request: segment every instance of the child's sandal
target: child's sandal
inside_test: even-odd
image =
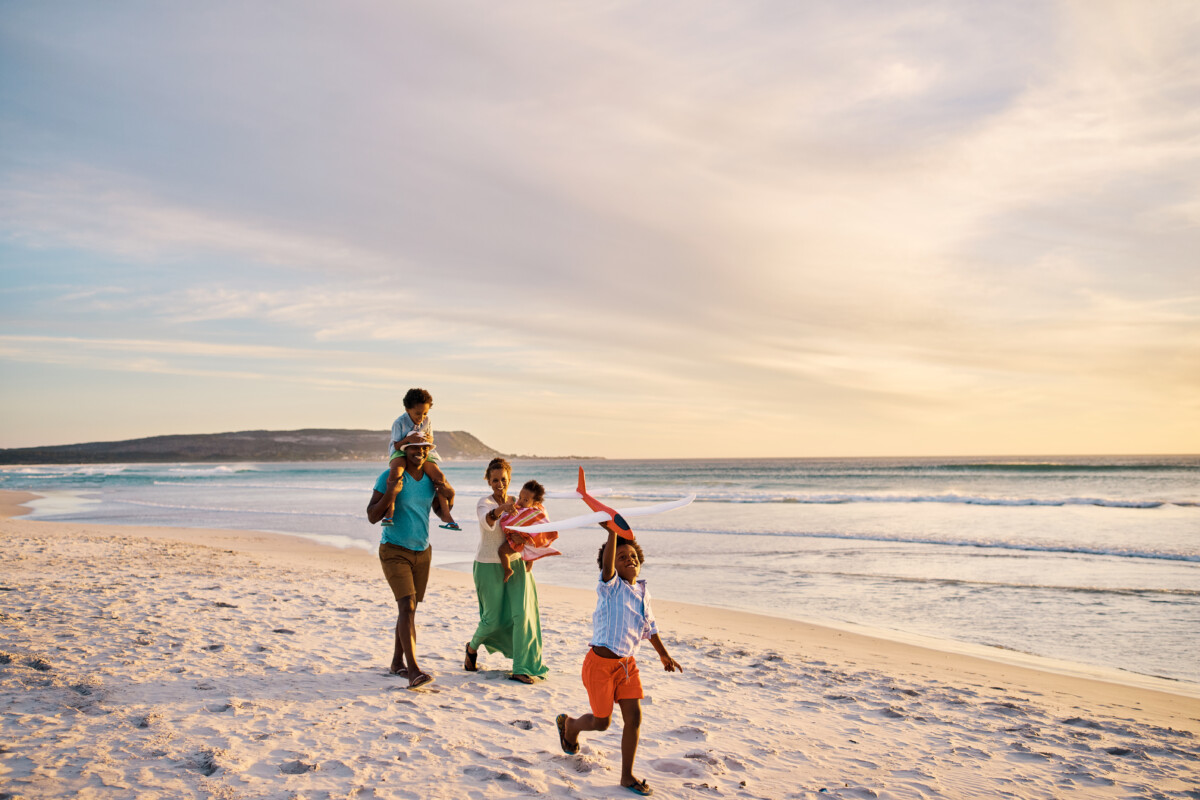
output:
[[[560,746],[564,753],[571,755],[577,754],[579,750],[579,745],[577,741],[573,746],[567,742],[566,735],[566,726],[567,714],[559,714],[556,719],[556,723],[560,738]]]

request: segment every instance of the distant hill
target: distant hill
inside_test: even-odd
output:
[[[24,448],[0,449],[0,465],[27,464],[246,461],[322,461],[355,460],[385,461],[389,431],[326,429],[305,429],[292,431],[249,431],[213,434],[159,436],[121,441]],[[471,434],[463,431],[435,431],[434,437],[439,454],[446,459],[486,459],[503,454],[484,444]]]

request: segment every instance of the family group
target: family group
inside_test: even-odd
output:
[[[370,523],[383,523],[379,559],[398,608],[390,673],[405,678],[414,690],[435,680],[417,663],[415,614],[429,581],[432,550],[429,540],[430,513],[442,521],[441,527],[460,531],[452,515],[455,493],[438,463],[429,416],[433,396],[425,389],[411,389],[404,397],[405,410],[392,426],[388,468],[379,474],[366,512]],[[544,489],[536,480],[525,483],[515,498],[508,493],[513,468],[504,458],[493,458],[483,473],[491,494],[481,498],[476,507],[480,539],[472,569],[480,620],[464,651],[464,670],[477,671],[480,648],[512,659],[511,680],[528,684],[544,679],[550,669],[543,663],[540,618],[532,563],[543,556],[559,554],[551,545],[558,534],[527,536],[511,528],[544,521]],[[615,704],[621,708],[623,725],[621,785],[640,795],[652,794],[651,786],[631,774],[640,731],[643,691],[635,655],[642,640],[650,640],[666,672],[683,671],[659,638],[645,581],[637,579],[645,556],[637,542],[614,525],[602,525],[608,536],[598,553],[599,579],[591,642],[582,664],[582,677],[592,712],[575,717],[560,713],[556,720],[561,750],[568,754],[578,753],[581,732],[607,730]],[[509,563],[516,558],[523,564],[515,569]]]

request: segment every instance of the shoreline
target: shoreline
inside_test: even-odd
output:
[[[756,632],[749,637],[765,642],[764,630],[785,630],[786,641],[797,643],[804,639],[823,642],[842,637],[869,651],[877,649],[872,643],[912,650],[920,664],[939,665],[947,658],[982,662],[997,669],[1097,682],[1200,701],[1200,683],[1059,659],[1018,651],[835,620],[778,617],[747,610],[672,601],[656,597],[653,603],[658,614],[670,609],[673,618],[687,624],[701,618],[722,620],[722,631],[739,633]],[[376,565],[376,551],[358,545],[342,546],[306,534],[230,529],[66,523],[70,526],[84,526],[151,538],[166,538],[190,544],[217,543],[245,553],[271,553],[291,561],[297,539],[313,550],[305,552],[302,559]],[[0,490],[0,519],[33,513],[26,504],[45,496],[31,492]],[[575,603],[592,604],[592,591],[539,581],[539,593],[563,593]],[[432,572],[448,582],[472,588],[470,572],[434,566]],[[38,525],[64,525],[60,523],[23,520]],[[990,671],[984,666],[976,674],[986,674]]]
[[[553,716],[588,709],[578,669],[591,629],[592,591],[539,586],[547,680],[528,687],[507,680],[507,659],[484,652],[478,673],[462,671],[462,644],[475,628],[476,606],[471,575],[437,568],[418,614],[419,654],[434,683],[414,691],[386,672],[396,609],[373,553],[335,548],[292,535],[222,530],[40,522],[17,517],[24,494],[0,492],[0,543],[7,567],[0,587],[0,771],[6,790],[26,800],[82,795],[95,798],[258,797],[507,797],[531,794],[560,798],[628,796],[617,784],[621,724],[586,738],[578,756],[560,752]],[[930,798],[1193,797],[1200,752],[1200,701],[1188,695],[1020,666],[813,624],[655,599],[661,637],[686,672],[665,674],[648,647],[638,654],[646,694],[636,770],[666,798]]]
[[[1030,652],[845,621],[816,618],[774,616],[760,611],[666,600],[656,596],[655,606],[679,605],[692,612],[682,614],[683,618],[698,618],[707,614],[745,615],[763,620],[762,625],[800,625],[828,633],[848,634],[918,648],[922,650],[977,659],[1006,666],[1145,689],[1200,700],[1200,684],[1183,678],[1143,673],[1125,669],[1045,656]],[[341,536],[244,529],[172,527],[151,525],[111,525],[112,528],[126,528],[132,531],[175,530],[179,541],[196,543],[196,539],[188,537],[184,532],[193,531],[204,536],[204,541],[226,540],[227,538],[277,536],[285,542],[296,539],[333,552],[352,552],[363,556],[374,564],[375,552],[373,544]],[[51,496],[31,492],[0,489],[0,516],[32,513],[32,508],[22,505]],[[591,591],[543,581],[538,582],[542,590],[580,592],[591,599]],[[470,570],[435,566],[434,570],[470,578]],[[434,564],[439,554],[435,549]]]

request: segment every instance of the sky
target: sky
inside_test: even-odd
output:
[[[1200,453],[1200,5],[1192,0],[968,3],[845,0],[593,2],[77,2],[0,0],[0,448],[254,429],[389,428],[410,386],[432,391],[434,430],[466,430],[505,453],[639,458]]]

